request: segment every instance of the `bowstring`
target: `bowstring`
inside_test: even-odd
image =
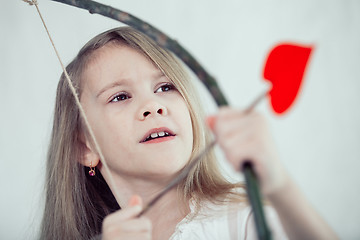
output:
[[[76,104],[80,112],[80,115],[84,121],[85,125],[89,132],[91,138],[95,146],[95,148],[105,169],[105,171],[107,171],[109,177],[110,185],[112,186],[112,190],[115,196],[115,199],[118,201],[120,195],[118,191],[117,190],[114,178],[108,166],[104,156],[99,145],[92,128],[89,122],[86,114],[83,107],[82,106],[76,90],[64,65],[59,54],[49,31],[42,15],[38,6],[38,4],[37,0],[22,0],[32,6],[33,4],[36,8],[39,16],[42,22],[51,43],[55,52],[64,74],[68,83],[70,89],[75,99]]]

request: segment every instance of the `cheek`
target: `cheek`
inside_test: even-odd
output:
[[[130,137],[128,131],[126,130],[130,128],[123,128],[122,124],[120,128],[118,125],[115,129],[113,128],[105,134],[103,136],[103,140],[101,144],[101,148],[108,165],[112,170],[121,172],[129,170],[133,168],[134,162],[128,160],[136,158],[133,156],[137,156],[136,150],[134,147],[134,143]]]
[[[118,157],[119,154],[123,155],[131,150],[132,137],[133,133],[129,130],[133,129],[131,122],[123,121],[116,117],[112,118],[107,118],[104,116],[102,120],[102,123],[97,126],[96,131],[96,135],[100,137],[98,137],[100,146],[103,151],[105,158],[113,159]]]
[[[105,132],[105,137],[108,137],[109,141],[109,145],[113,146],[116,150],[116,148],[123,149],[127,149],[132,145],[134,140],[133,137],[134,133],[131,130],[135,129],[134,128],[132,124],[128,122],[115,122],[109,126],[104,132]]]

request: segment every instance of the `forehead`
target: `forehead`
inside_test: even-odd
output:
[[[155,67],[155,71],[157,68],[150,58],[140,51],[122,43],[111,42],[98,49],[93,52],[90,57],[87,65],[84,72],[88,71],[95,67],[101,70],[110,70],[112,66],[116,66],[115,68],[120,71],[120,70],[125,71],[132,67],[140,65],[145,65],[148,67]]]
[[[114,43],[110,43],[94,51],[89,58],[88,62],[83,70],[81,82],[82,84],[82,89],[86,88],[90,85],[91,88],[96,88],[100,85],[108,83],[110,81],[119,80],[119,78],[133,78],[135,74],[142,73],[140,74],[160,75],[162,73],[154,63],[149,58],[139,51],[123,44]]]

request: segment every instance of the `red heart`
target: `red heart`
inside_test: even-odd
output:
[[[289,109],[298,94],[303,78],[309,57],[312,50],[312,46],[308,47],[291,44],[282,44],[274,47],[269,54],[265,64],[263,76],[264,78],[272,83],[272,88],[269,92],[271,100],[272,107],[275,113],[282,114]]]

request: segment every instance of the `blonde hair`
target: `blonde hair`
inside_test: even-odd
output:
[[[41,229],[41,239],[88,239],[100,233],[103,218],[108,214],[119,209],[115,199],[100,172],[96,172],[96,178],[90,178],[85,173],[89,170],[78,162],[83,156],[84,146],[80,138],[81,134],[86,134],[87,130],[85,129],[73,96],[66,81],[64,74],[61,75],[57,90],[53,127],[47,160],[45,209]],[[185,100],[191,116],[193,131],[193,148],[190,160],[200,152],[210,141],[208,130],[203,126],[204,114],[197,94],[186,72],[180,62],[169,52],[161,48],[149,38],[129,27],[122,27],[107,31],[91,39],[79,52],[73,61],[66,68],[80,97],[81,94],[81,85],[86,80],[82,79],[82,75],[96,50],[108,44],[119,44],[135,49],[154,63],[169,79],[173,83]],[[245,197],[235,193],[234,189],[243,186],[239,184],[232,184],[225,179],[220,172],[214,153],[210,152],[197,165],[188,176],[178,187],[178,191],[185,202],[192,198],[199,206],[202,200],[208,200],[220,204],[229,199],[243,201]]]

